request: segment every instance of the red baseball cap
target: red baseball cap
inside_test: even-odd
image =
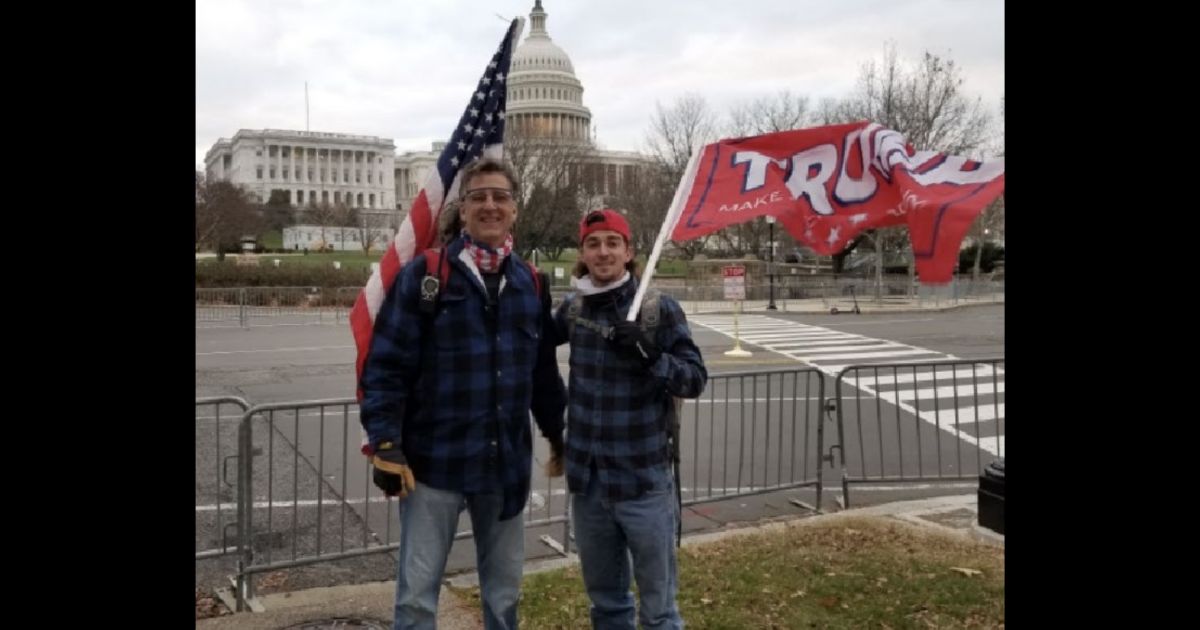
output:
[[[607,208],[588,212],[580,223],[580,233],[579,240],[581,245],[588,235],[594,232],[608,230],[616,232],[622,236],[628,244],[631,239],[631,233],[626,219],[615,210]]]

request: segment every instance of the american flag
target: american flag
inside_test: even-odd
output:
[[[357,350],[356,371],[356,385],[360,379],[370,344],[375,317],[398,274],[405,264],[436,243],[438,219],[446,201],[457,197],[463,168],[481,156],[498,158],[502,156],[508,76],[513,49],[523,29],[524,19],[515,18],[473,91],[469,102],[433,170],[416,197],[398,232],[354,304],[349,319]],[[362,392],[355,386],[360,401]]]

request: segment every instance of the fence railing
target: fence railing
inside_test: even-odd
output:
[[[250,406],[244,399],[236,397],[210,397],[196,399],[196,505],[204,507],[196,512],[196,559],[216,557],[235,553],[240,550],[240,539],[230,529],[237,525],[238,479],[237,459],[238,449],[238,426],[243,416]]]
[[[821,402],[824,397],[824,378],[817,369],[804,368],[778,371],[730,373],[710,376],[704,392],[698,399],[685,401],[681,418],[680,467],[681,496],[684,506],[793,488],[816,485],[820,458]]]
[[[1004,359],[986,359],[876,365],[849,365],[838,374],[833,389],[837,414],[838,447],[845,506],[850,504],[850,484],[865,482],[943,482],[977,478],[989,462],[1004,456]]]
[[[684,506],[799,488],[815,488],[814,510],[819,511],[827,484],[840,488],[844,507],[850,505],[850,485],[870,481],[898,482],[976,479],[988,462],[1004,455],[1003,359],[850,366],[841,371],[829,389],[824,374],[812,368],[712,374],[701,397],[685,401],[680,420],[680,489]],[[372,485],[370,465],[362,453],[358,405],[354,398],[250,405],[240,398],[197,398],[197,560],[237,553],[237,605],[254,596],[254,576],[264,572],[398,549],[400,529],[398,505]],[[527,529],[563,527],[561,536],[546,532],[540,539],[560,553],[569,553],[572,539],[566,478],[546,478],[541,467],[548,457],[548,446],[536,439],[531,493],[524,516]],[[465,520],[455,538],[473,536]]]
[[[799,276],[776,276],[774,287],[765,280],[747,282],[742,310],[763,310],[773,296],[778,310],[825,310],[852,311],[855,305],[882,305],[903,303],[920,307],[1004,301],[1004,281],[956,279],[944,286],[924,286],[890,278],[879,288],[871,279],[853,278],[815,281]],[[231,325],[248,326],[256,321],[307,323],[344,323],[362,287],[243,287],[239,288],[197,288],[195,306],[197,326]],[[735,302],[724,299],[724,286],[709,282],[702,284],[665,285],[655,287],[679,301],[687,313],[732,312]],[[568,285],[556,281],[550,288],[555,307],[573,289]]]

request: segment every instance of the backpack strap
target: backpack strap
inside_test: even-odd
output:
[[[669,455],[672,467],[678,509],[680,516],[677,520],[676,543],[678,548],[681,544],[682,528],[682,499],[680,481],[680,464],[681,458],[680,445],[681,423],[683,399],[675,396],[668,396],[663,418],[664,426],[668,441]],[[657,343],[656,331],[661,321],[660,298],[661,292],[653,288],[648,288],[644,296],[640,311],[641,327],[648,337]]]
[[[532,262],[525,260],[526,263],[529,268],[532,275],[535,289],[535,293],[539,296],[541,295],[542,287],[542,274]]]
[[[568,341],[572,339],[576,323],[597,333],[602,338],[607,340],[611,339],[614,331],[614,327],[606,325],[599,324],[586,318],[581,318],[582,302],[582,295],[575,294],[573,299],[569,301],[567,315]]]
[[[660,292],[655,289],[648,289],[643,298],[643,302],[639,312],[641,328],[654,340],[661,317],[659,303]],[[595,331],[603,337],[608,337],[611,333],[611,327],[598,325],[588,320],[580,318],[582,306],[582,301],[580,296],[576,294],[575,299],[569,300],[567,315],[568,338],[573,334],[574,328],[577,323]]]
[[[659,300],[661,293],[657,290],[652,288],[648,288],[644,296],[640,311],[641,326],[644,332],[649,335],[651,339],[655,339],[655,333],[660,322],[661,316],[659,305]]]
[[[567,318],[566,319],[568,331],[568,337],[569,341],[573,337],[573,333],[576,323],[580,318],[582,307],[582,297],[579,293],[569,297],[568,302]]]
[[[422,251],[425,261],[425,276],[420,286],[420,311],[426,315],[435,315],[439,297],[449,279],[450,273],[450,265],[446,264],[446,254],[443,248],[430,248]]]

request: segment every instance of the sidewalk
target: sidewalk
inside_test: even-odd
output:
[[[1005,303],[1003,293],[994,296],[951,299],[934,297],[909,298],[902,296],[886,297],[877,302],[871,297],[859,298],[857,304],[862,314],[881,313],[938,312],[978,306],[1001,305]],[[806,313],[831,314],[831,308],[836,307],[839,313],[848,314],[853,312],[855,302],[848,297],[831,300],[818,298],[775,300],[778,313]],[[686,315],[732,313],[735,303],[727,301],[703,301],[681,300],[680,304]],[[745,300],[741,306],[741,314],[770,315],[773,311],[767,310],[768,300]]]
[[[395,581],[348,585],[260,596],[264,612],[246,612],[197,621],[196,629],[247,630],[278,630],[303,625],[304,630],[317,630],[350,627],[365,628],[390,628]],[[688,536],[683,539],[683,546],[700,545],[732,537],[785,527],[788,522],[800,520],[813,523],[848,517],[875,517],[896,520],[1004,547],[1004,537],[977,525],[976,493],[884,504],[812,516],[795,517],[755,525]],[[482,627],[479,612],[475,604],[468,604],[443,587],[440,599],[438,627],[443,630],[468,630]],[[571,557],[531,562],[526,565],[525,574],[558,568],[579,561],[573,553]],[[474,585],[477,579],[474,573],[466,573],[447,580],[456,587]]]

